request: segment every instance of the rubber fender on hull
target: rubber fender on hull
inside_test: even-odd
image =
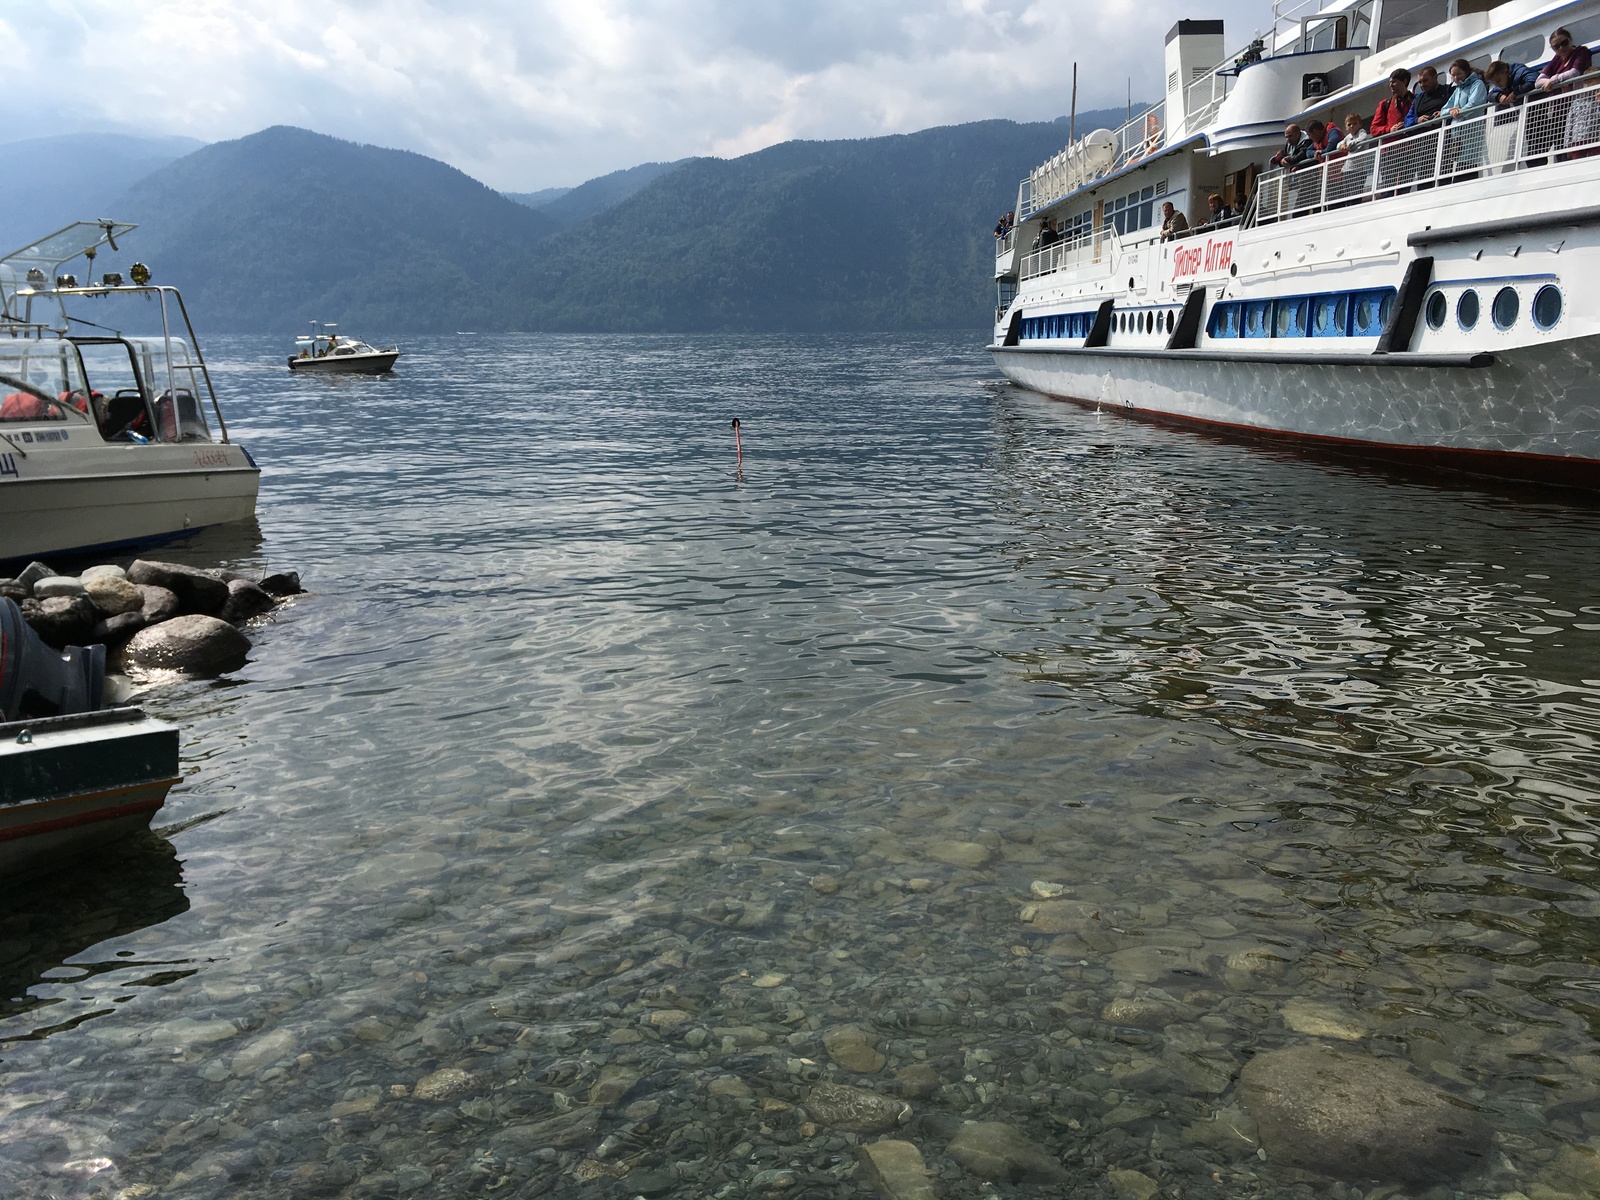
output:
[[[1106,347],[1110,336],[1114,300],[1106,299],[1100,304],[1089,332],[1084,343],[1084,348]]]
[[[1419,256],[1409,264],[1388,322],[1381,334],[1374,353],[1379,355],[1409,350],[1425,296],[1431,283],[1434,260],[1433,256]]]
[[[1204,285],[1195,285],[1188,295],[1175,327],[1166,344],[1166,350],[1187,350],[1195,348],[1200,330],[1207,290]]]

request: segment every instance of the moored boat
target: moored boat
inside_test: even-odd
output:
[[[129,224],[78,222],[0,260],[0,562],[159,541],[222,523],[253,517],[261,472],[245,448],[230,440],[216,393],[181,295],[172,286],[151,284],[146,269],[135,263],[129,283],[117,272],[81,284],[61,268],[82,255],[93,261],[94,251],[136,228]],[[93,334],[74,334],[69,301],[134,295],[154,300],[162,332],[154,337],[126,336],[80,321]]]
[[[1464,10],[1442,0],[1396,5],[1370,0],[1313,0],[1275,6],[1273,30],[1240,52],[1225,54],[1221,21],[1180,21],[1166,38],[1167,98],[1116,131],[1096,130],[1033,172],[1020,185],[1015,226],[995,239],[999,297],[991,353],[1011,381],[1062,399],[1261,436],[1299,439],[1362,455],[1533,481],[1600,487],[1600,209],[1592,200],[1600,174],[1600,75],[1580,74],[1500,103],[1450,111],[1290,170],[1266,162],[1293,126],[1371,118],[1394,77],[1464,61],[1467,80],[1492,62],[1543,66],[1557,30],[1578,44],[1600,41],[1600,4],[1511,1]],[[1168,202],[1186,219],[1162,234],[1159,208]]]
[[[398,347],[378,348],[359,340],[338,333],[335,324],[312,322],[313,333],[296,338],[297,352],[287,360],[292,371],[320,373],[384,374],[390,371],[401,352]]]

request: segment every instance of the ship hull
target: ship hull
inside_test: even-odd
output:
[[[1549,346],[1520,348],[1473,356],[1369,355],[1287,360],[1282,355],[1226,356],[1221,354],[990,347],[1000,370],[1012,382],[1051,397],[1214,430],[1236,436],[1312,443],[1346,454],[1537,483],[1600,489],[1600,337],[1584,337]]]
[[[186,444],[133,446],[101,444],[80,448],[32,445],[28,457],[0,453],[0,562],[160,541],[219,524],[250,519],[255,511],[260,472],[241,447],[233,444]]]
[[[371,354],[333,355],[316,358],[289,357],[288,367],[293,371],[306,373],[367,374],[375,375],[389,373],[400,355],[400,351],[387,351]]]

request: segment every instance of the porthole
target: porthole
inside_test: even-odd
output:
[[[1151,314],[1147,312],[1140,315],[1140,333],[1148,333],[1151,331]]]
[[[1480,306],[1479,297],[1474,289],[1466,289],[1458,299],[1456,312],[1459,325],[1464,330],[1470,330],[1474,328],[1478,321],[1480,313]]]
[[[1127,333],[1127,313],[1118,314],[1117,321],[1117,331],[1120,333]]]
[[[1166,330],[1169,335],[1173,332],[1175,324],[1175,315],[1172,310],[1168,310],[1166,317]],[[1557,302],[1559,307],[1559,299]]]
[[[1440,330],[1444,324],[1448,314],[1448,303],[1445,296],[1442,292],[1435,291],[1428,297],[1425,310],[1425,317],[1428,327],[1433,330]]]
[[[1497,329],[1504,331],[1511,329],[1515,324],[1519,314],[1520,304],[1518,294],[1512,286],[1504,286],[1496,295],[1491,308],[1492,318]]]
[[[1561,291],[1557,286],[1548,284],[1540,288],[1534,299],[1532,307],[1532,315],[1535,325],[1542,330],[1547,330],[1553,327],[1560,319],[1563,304]]]

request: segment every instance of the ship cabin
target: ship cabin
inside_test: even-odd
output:
[[[1514,102],[1405,129],[1291,172],[1271,165],[1289,123],[1345,126],[1353,113],[1366,131],[1396,72],[1434,66],[1448,88],[1450,63],[1464,59],[1479,74],[1495,61],[1541,68],[1551,57],[1550,34],[1564,27],[1576,45],[1600,46],[1600,1],[1552,3],[1535,0],[1309,0],[1274,5],[1272,29],[1229,51],[1221,20],[1180,20],[1165,37],[1166,96],[1113,131],[1096,129],[1021,180],[1012,227],[995,236],[996,345],[1017,345],[1044,338],[1064,345],[1189,348],[1220,337],[1333,336],[1375,339],[1388,324],[1407,261],[1443,205],[1489,219],[1515,209],[1524,172],[1571,163],[1600,150],[1600,75],[1586,75],[1554,91],[1533,90]],[[1533,285],[1512,299],[1543,330],[1560,318],[1561,293]],[[1424,278],[1419,293],[1430,326],[1457,298],[1434,299]],[[1163,205],[1184,217],[1184,231],[1163,239]],[[1284,302],[1251,309],[1252,287]]]

